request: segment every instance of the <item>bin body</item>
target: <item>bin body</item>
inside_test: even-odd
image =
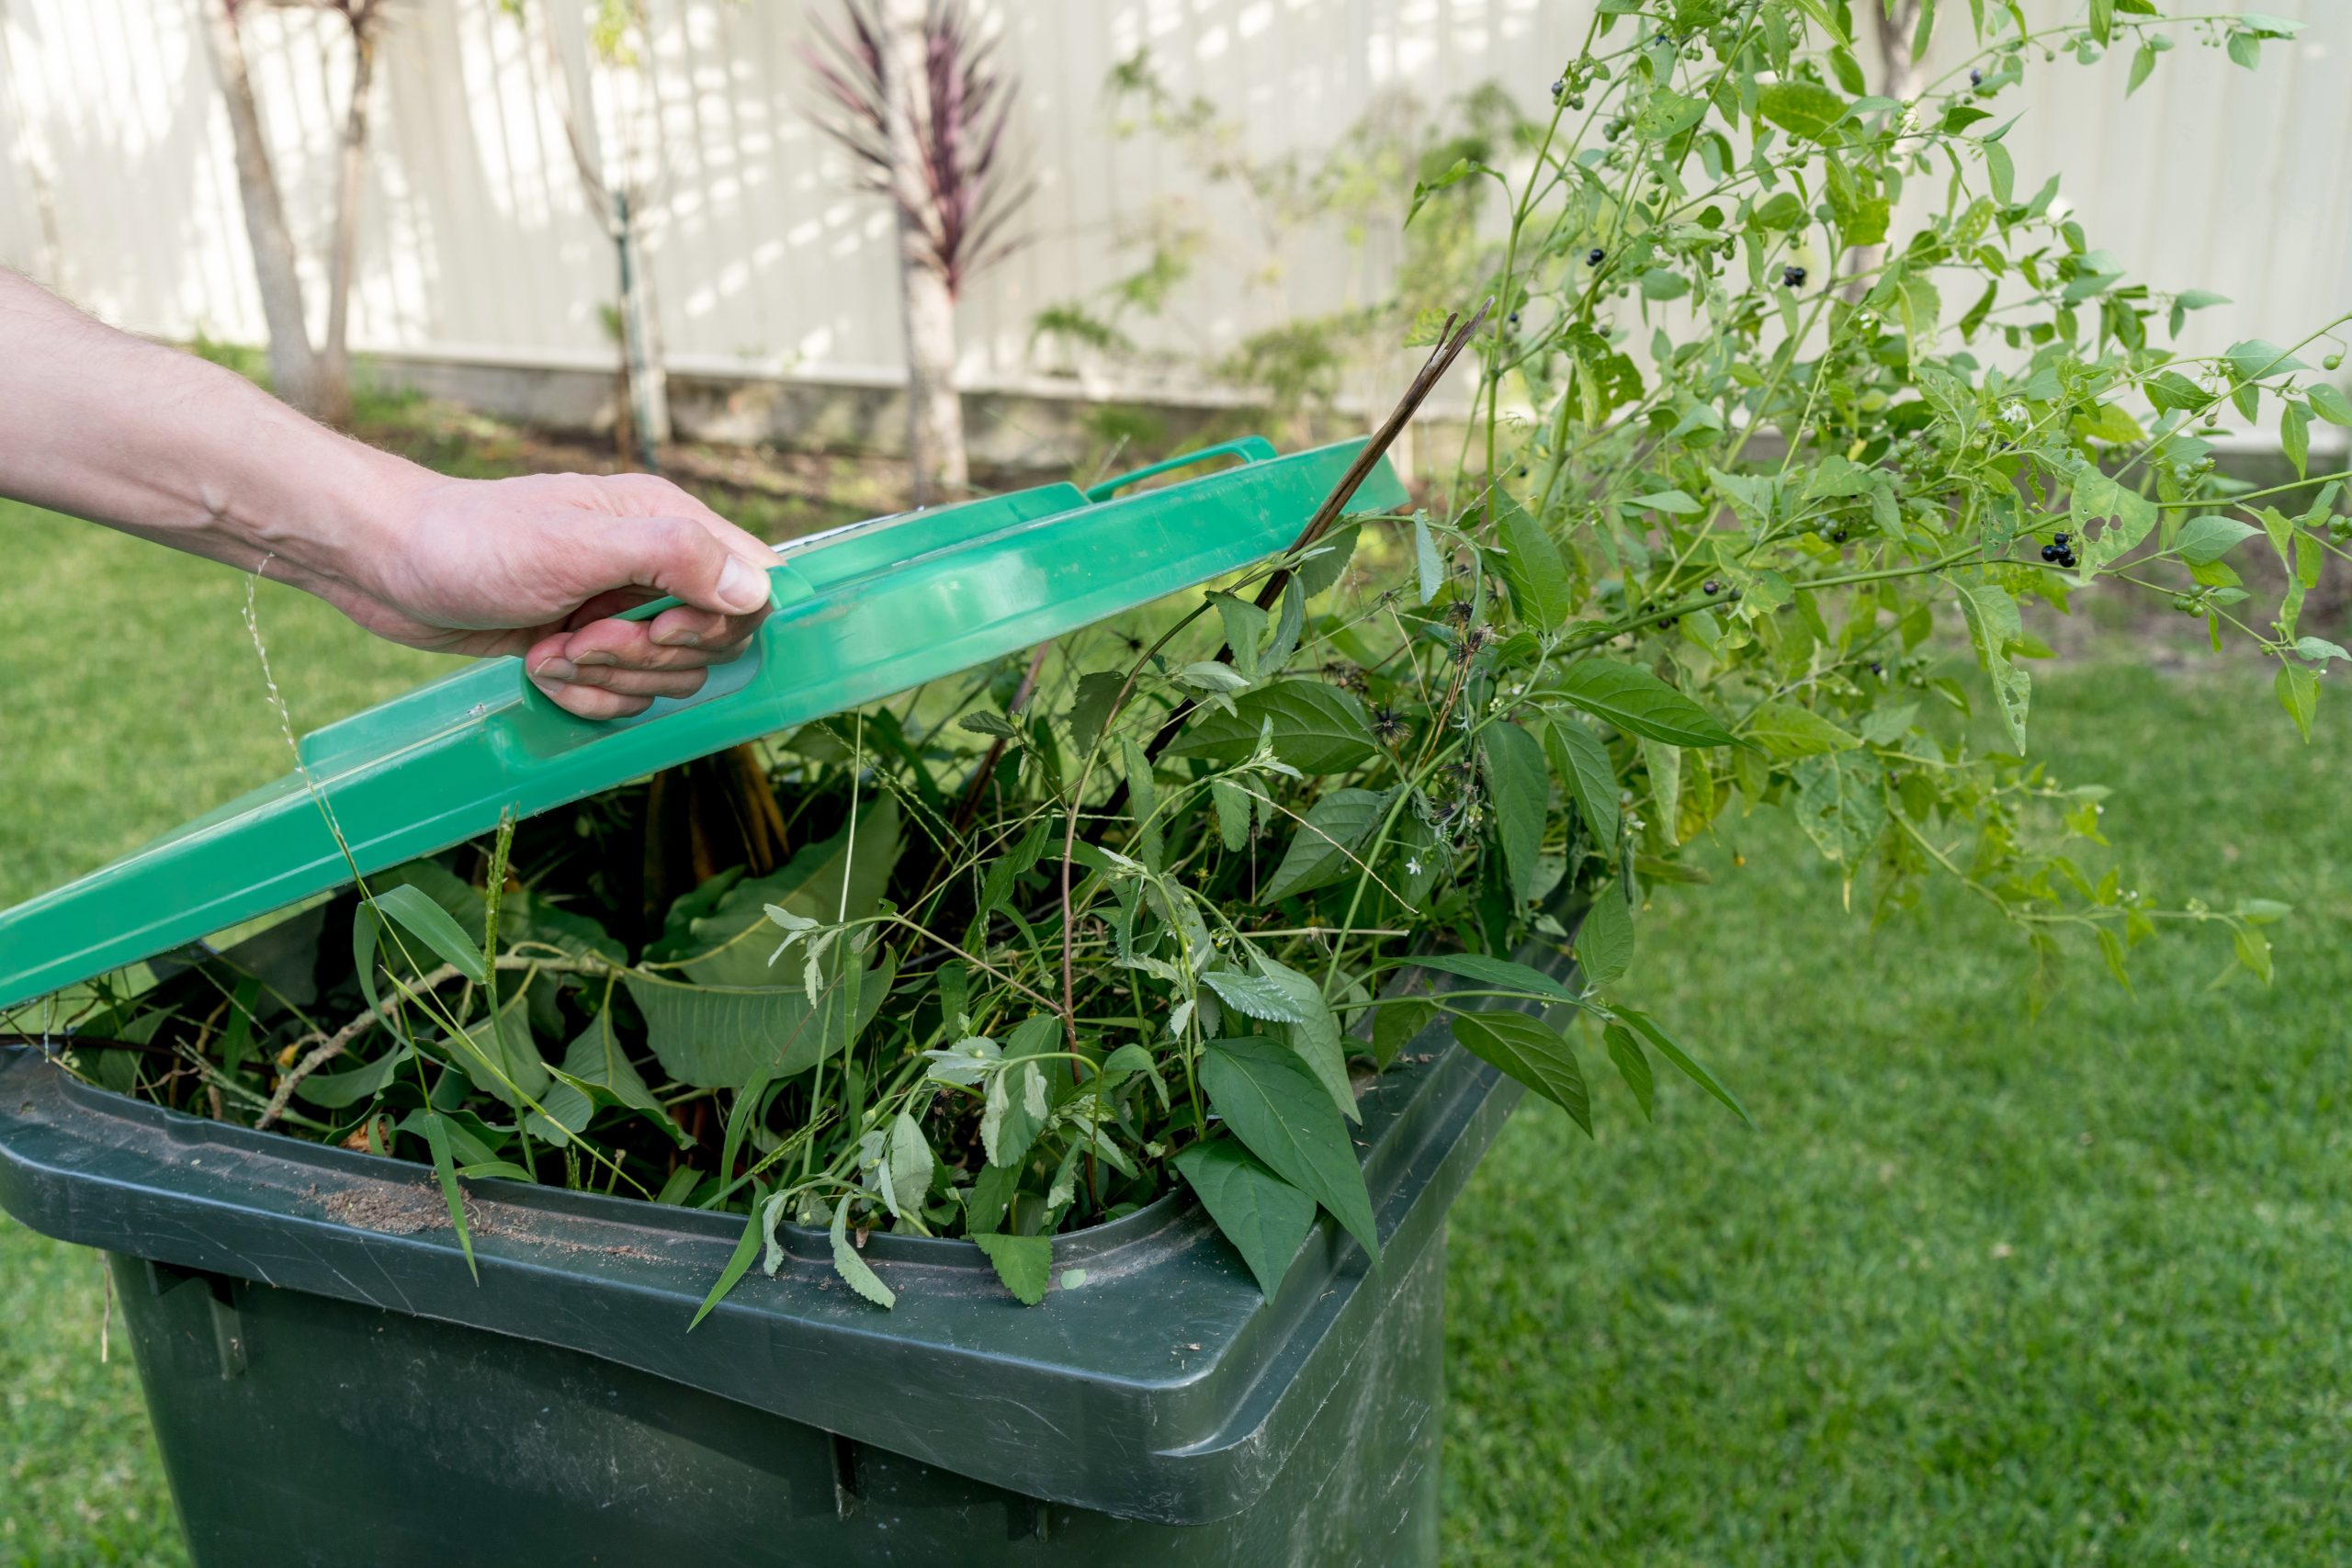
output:
[[[616,1564],[853,1568],[882,1564],[1323,1565],[1403,1568],[1437,1562],[1444,1263],[1442,1230],[1404,1272],[1386,1280],[1376,1325],[1263,1494],[1241,1511],[1207,1524],[1162,1524],[1033,1498],[591,1355],[430,1318],[112,1253],[118,1295],[192,1556],[200,1568],[355,1568],[366,1564]]]

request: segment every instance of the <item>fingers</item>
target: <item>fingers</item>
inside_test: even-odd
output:
[[[600,618],[560,636],[561,648],[552,650],[583,667],[616,666],[628,670],[658,671],[696,669],[729,660],[741,651],[758,625],[757,617],[725,617],[681,606],[647,623]],[[687,617],[684,625],[666,625],[673,616]]]
[[[581,602],[592,603],[612,591],[635,587],[674,596],[695,608],[723,615],[752,615],[769,604],[770,582],[765,568],[775,564],[775,555],[732,525],[679,516],[626,516],[608,519],[567,539],[566,572],[578,586]]]
[[[644,640],[641,623],[599,622],[583,631],[544,638],[525,654],[525,666],[540,691],[569,711],[592,718],[624,716],[643,711],[655,697],[689,697],[703,687],[709,665],[729,661],[742,653],[749,639],[716,649],[660,649]],[[627,639],[632,634],[640,640],[632,647]],[[605,645],[607,637],[619,643],[618,647]]]

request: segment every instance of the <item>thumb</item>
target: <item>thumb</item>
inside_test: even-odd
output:
[[[769,605],[771,582],[765,570],[729,548],[714,532],[695,520],[676,517],[614,518],[605,531],[604,547],[579,567],[592,581],[584,583],[583,599],[611,589],[636,586],[674,596],[692,606],[728,615],[748,615]]]

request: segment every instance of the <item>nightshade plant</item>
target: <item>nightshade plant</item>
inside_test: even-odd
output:
[[[743,1213],[745,1236],[714,1301],[797,1223],[828,1228],[845,1280],[889,1305],[856,1240],[871,1227],[975,1239],[1023,1302],[1050,1288],[1053,1238],[1190,1185],[1270,1293],[1320,1210],[1374,1250],[1373,1217],[1348,1135],[1357,1085],[1434,1024],[1592,1129],[1600,1061],[1648,1113],[1661,1058],[1736,1112],[1738,1101],[1640,1003],[1639,912],[1647,885],[1701,880],[1683,855],[1726,812],[1783,807],[1870,908],[1904,907],[1940,877],[1995,905],[2019,933],[2034,1005],[2079,954],[2115,970],[2167,923],[2208,929],[2265,981],[2277,904],[2169,908],[2100,865],[2099,787],[2058,781],[2028,755],[2032,616],[2111,589],[2155,593],[2271,662],[2286,718],[2307,734],[2332,645],[2296,625],[2326,555],[2344,553],[2341,474],[2305,474],[2312,422],[2350,423],[2330,333],[2186,357],[2163,346],[2214,296],[2132,283],[2044,186],[2020,187],[2002,140],[2011,90],[2034,64],[2129,49],[2133,88],[2178,43],[2214,46],[2244,63],[2292,25],[2252,15],[2164,19],[2135,0],[2096,0],[2075,22],[2035,28],[2017,6],[1920,6],[1918,48],[1947,63],[1910,102],[1868,94],[1847,7],[1829,0],[1608,0],[1506,168],[1463,163],[1434,182],[1496,181],[1511,221],[1485,265],[1475,420],[1453,483],[1415,515],[1355,520],[1239,581],[782,738],[759,753],[616,791],[377,880],[351,916],[355,972],[302,1010],[234,976],[169,1008],[125,998],[82,1026],[145,1048],[74,1052],[100,1077],[216,1114],[435,1161],[462,1235],[456,1176],[502,1175]],[[2218,475],[2204,431],[2230,410],[2276,424],[2299,481],[2256,491]],[[2261,604],[2237,568],[2268,553]],[[1576,974],[1525,962],[1573,950]]]

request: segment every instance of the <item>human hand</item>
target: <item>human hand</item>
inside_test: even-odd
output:
[[[772,550],[668,481],[648,475],[539,475],[492,480],[447,479],[420,471],[385,501],[382,541],[315,590],[368,631],[412,647],[478,656],[521,654],[532,681],[552,700],[577,716],[601,719],[641,713],[656,696],[687,696],[701,687],[707,668],[741,655],[767,610]],[[642,623],[613,619],[621,611],[668,594],[684,602]]]

